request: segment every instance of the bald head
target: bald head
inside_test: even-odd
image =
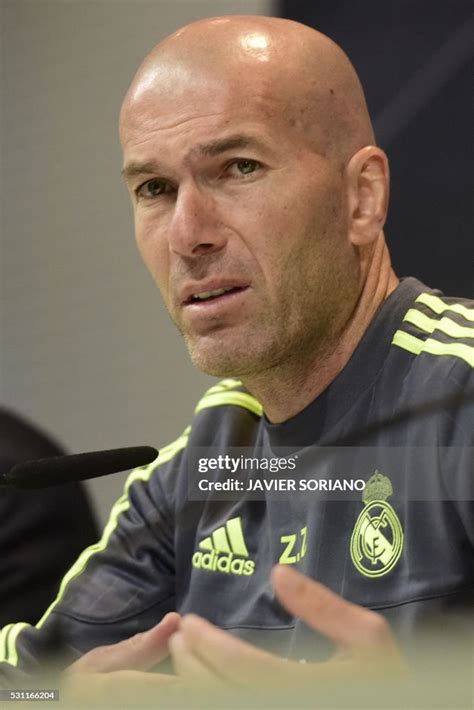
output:
[[[360,82],[348,58],[338,46],[324,35],[304,25],[284,19],[254,16],[231,16],[201,20],[186,26],[165,39],[152,50],[139,69],[126,95],[121,114],[121,129],[132,125],[149,101],[169,103],[185,93],[191,102],[193,93],[204,85],[208,85],[210,107],[212,107],[212,86],[228,86],[230,91],[237,90],[250,101],[257,95],[270,97],[270,110],[277,112],[294,127],[312,140],[317,150],[324,154],[336,154],[345,162],[361,147],[375,143],[372,128]]]
[[[374,287],[388,258],[376,258],[383,250],[383,229],[388,195],[387,157],[373,143],[373,134],[361,86],[348,58],[331,40],[308,27],[282,19],[247,16],[206,19],[186,26],[155,47],[138,70],[123,104],[120,129],[124,155],[123,172],[134,208],[136,237],[139,249],[156,282],[170,314],[183,335],[195,365],[213,375],[247,377],[247,385],[269,384],[277,371],[312,372],[316,358],[326,363],[327,353],[337,353],[336,343],[350,320],[365,284],[372,309]]]

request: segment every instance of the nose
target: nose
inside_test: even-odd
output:
[[[168,239],[171,250],[184,257],[195,257],[210,254],[223,248],[227,241],[225,234],[226,230],[219,220],[214,197],[204,189],[194,184],[180,185],[172,217],[168,225]]]

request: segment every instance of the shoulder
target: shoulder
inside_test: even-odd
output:
[[[421,407],[420,415],[424,421],[426,414],[437,413],[438,429],[446,430],[446,441],[457,442],[459,435],[464,442],[472,440],[472,422],[474,414],[474,302],[468,299],[447,297],[427,289],[418,295],[405,313],[392,338],[392,363],[397,371],[401,360],[405,361],[400,370],[403,374],[403,382],[398,381],[399,389],[397,394],[398,406],[408,406]]]
[[[174,488],[177,475],[183,466],[183,458],[189,447],[236,446],[251,446],[264,411],[260,402],[248,392],[238,379],[225,379],[218,382],[206,391],[197,403],[190,423],[176,440],[164,446],[159,447],[159,457],[147,466],[137,469],[131,473],[126,482],[125,493],[128,493],[132,484],[140,481],[159,480],[163,483],[170,482],[170,487]]]
[[[424,370],[427,376],[431,373],[438,376],[444,373],[466,385],[469,381],[474,387],[474,302],[468,299],[447,297],[427,290],[419,294],[404,316],[392,339],[392,345],[410,353],[413,365]]]
[[[247,391],[239,380],[233,379],[224,379],[219,382],[206,391],[203,396],[199,401],[195,409],[195,415],[202,411],[209,410],[215,407],[236,407],[247,410],[260,418],[263,412],[262,404]]]

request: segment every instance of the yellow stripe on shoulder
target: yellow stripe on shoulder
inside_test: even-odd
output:
[[[474,338],[474,328],[459,325],[447,316],[445,316],[438,320],[429,317],[417,309],[411,308],[406,314],[403,320],[415,326],[425,332],[431,334],[434,330],[438,330],[454,338]]]
[[[166,446],[160,449],[158,458],[154,461],[144,467],[138,468],[131,472],[126,481],[124,490],[124,494],[128,494],[131,485],[138,480],[148,480],[156,469],[158,467],[169,461],[180,451],[185,447],[188,441],[191,430],[191,426],[187,426],[180,437]]]
[[[241,381],[233,378],[228,378],[221,381],[207,390],[199,401],[194,411],[195,414],[205,409],[213,407],[229,405],[238,406],[247,409],[258,416],[262,416],[263,412],[262,405],[253,396],[246,392],[238,391],[243,386]]]
[[[446,311],[451,311],[459,314],[463,316],[468,320],[474,322],[474,308],[469,308],[460,303],[449,304],[445,303],[442,299],[432,294],[422,293],[418,297],[414,303],[420,303],[425,305],[438,315]]]
[[[438,356],[450,356],[459,358],[474,368],[474,347],[466,344],[453,342],[451,343],[443,343],[437,340],[430,338],[423,340],[403,331],[398,330],[395,334],[392,340],[392,344],[417,355],[423,352]]]
[[[263,415],[263,407],[253,396],[245,392],[233,391],[226,391],[228,392],[206,393],[198,403],[195,410],[195,414],[205,409],[220,406],[231,405],[241,407],[250,411],[260,417]]]

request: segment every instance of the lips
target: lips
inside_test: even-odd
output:
[[[210,282],[188,285],[183,289],[182,296],[182,302],[185,306],[193,304],[204,304],[216,301],[237,293],[247,288],[247,285],[240,282],[234,282],[228,281],[219,283],[215,282]]]

